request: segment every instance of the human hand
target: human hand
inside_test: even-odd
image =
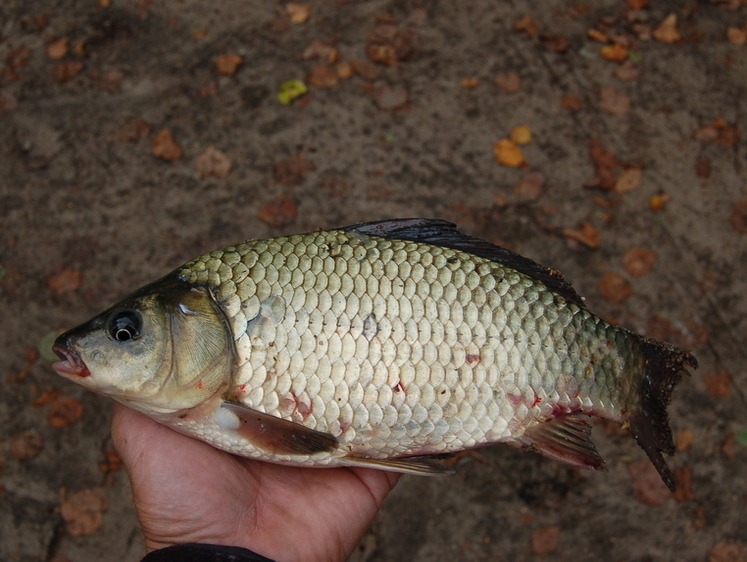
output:
[[[116,404],[112,426],[112,438],[130,476],[135,506],[145,538],[147,551],[189,542],[241,546],[280,562],[300,560],[307,561],[346,560],[355,548],[389,492],[395,486],[400,474],[357,467],[320,469],[289,467],[237,457],[163,426],[140,413]]]

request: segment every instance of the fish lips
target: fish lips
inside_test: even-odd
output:
[[[90,372],[75,349],[70,345],[65,333],[56,340],[52,349],[57,356],[62,360],[52,364],[52,368],[59,374],[67,378],[79,377],[84,378],[90,376]]]

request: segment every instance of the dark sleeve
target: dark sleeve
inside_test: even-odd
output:
[[[168,547],[151,552],[144,557],[141,562],[273,562],[272,560],[241,547],[194,543]]]

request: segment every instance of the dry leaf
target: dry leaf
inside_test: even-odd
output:
[[[310,45],[305,49],[301,57],[306,60],[314,58],[319,58],[327,60],[331,64],[336,63],[339,59],[339,51],[333,47],[325,43],[318,39],[314,39]]]
[[[103,453],[105,458],[103,462],[99,463],[99,467],[102,473],[106,474],[112,472],[119,470],[122,467],[123,463],[121,458],[115,450],[111,449],[104,449]]]
[[[243,56],[236,54],[224,54],[226,55],[221,55],[215,58],[214,63],[215,71],[219,74],[227,76],[234,76],[243,61]]]
[[[538,31],[537,26],[531,14],[526,14],[518,19],[513,25],[513,30],[517,32],[522,32],[526,33],[530,37],[535,37],[538,35]]]
[[[64,58],[68,54],[69,48],[69,40],[63,37],[49,42],[46,47],[46,52],[49,58],[56,60]]]
[[[607,43],[609,40],[606,34],[601,31],[597,29],[592,28],[587,31],[587,36],[592,39],[601,43]]]
[[[50,426],[56,428],[64,428],[81,420],[83,416],[83,404],[78,400],[71,397],[62,397],[51,403],[47,413],[47,421]]]
[[[577,95],[573,94],[569,94],[564,96],[561,100],[561,106],[566,109],[570,110],[577,111],[582,109],[584,105],[583,100]]]
[[[152,141],[152,155],[167,161],[174,161],[180,159],[183,154],[182,149],[174,140],[171,130],[167,128],[163,128]]]
[[[660,476],[649,459],[644,459],[631,463],[628,468],[633,480],[632,485],[634,496],[640,501],[648,505],[653,506],[661,505],[672,497],[672,493],[663,482]]]
[[[62,84],[81,73],[84,67],[83,63],[79,61],[67,61],[65,62],[60,62],[53,67],[52,72],[54,78],[56,82]]]
[[[351,64],[347,62],[341,62],[336,65],[335,69],[339,78],[346,79],[351,77],[353,73],[353,69]]]
[[[649,273],[654,264],[656,256],[655,252],[653,251],[638,247],[632,247],[623,255],[623,264],[627,272],[634,277],[642,277]]]
[[[381,76],[381,68],[366,60],[362,59],[354,59],[350,61],[350,65],[353,71],[366,81],[375,81]]]
[[[651,197],[649,202],[651,210],[655,212],[661,211],[668,202],[670,201],[671,197],[668,193],[661,193],[655,195]]]
[[[622,115],[627,112],[630,106],[630,98],[612,86],[601,88],[600,95],[599,107],[608,112],[615,115]]]
[[[747,562],[747,553],[743,545],[733,541],[725,542],[718,543],[709,551],[707,562]]]
[[[60,295],[72,292],[78,289],[82,283],[82,276],[80,271],[76,269],[66,268],[62,268],[55,273],[49,278],[47,283],[48,289],[56,295]]]
[[[694,433],[689,429],[686,429],[677,431],[676,440],[676,451],[682,452],[690,449],[694,442]]]
[[[507,93],[516,93],[521,89],[522,81],[518,73],[512,71],[504,73],[501,73],[496,76],[494,80],[495,84]]]
[[[273,175],[276,182],[289,187],[295,187],[300,185],[304,182],[309,171],[315,170],[315,166],[313,162],[305,159],[303,153],[299,152],[291,156],[286,160],[275,164],[273,168]]]
[[[530,127],[525,125],[521,125],[513,128],[509,135],[510,139],[515,143],[520,145],[527,144],[532,141],[532,133]]]
[[[648,0],[626,0],[626,2],[629,8],[633,10],[639,10],[647,6],[648,6]]]
[[[285,4],[286,12],[293,24],[300,24],[305,22],[309,19],[312,9],[312,5],[293,2]]]
[[[618,193],[626,193],[635,190],[640,186],[642,177],[642,172],[640,168],[634,167],[623,170],[615,182],[614,191]]]
[[[295,221],[297,214],[297,207],[296,203],[292,197],[286,195],[282,195],[273,199],[264,206],[259,214],[260,220],[273,227],[278,228],[290,225]]]
[[[641,72],[639,68],[634,65],[630,60],[627,60],[617,68],[614,72],[615,77],[623,81],[634,81],[641,77]]]
[[[406,89],[398,86],[383,85],[374,92],[374,100],[377,106],[383,110],[394,110],[402,108],[408,103],[408,93]]]
[[[90,535],[103,525],[103,516],[107,509],[107,498],[106,491],[102,486],[89,489],[82,490],[68,498],[62,498],[60,512],[67,525],[68,532],[73,536]]]
[[[614,189],[616,181],[612,170],[621,166],[617,160],[615,153],[604,148],[600,140],[596,138],[592,138],[589,142],[590,155],[594,163],[596,177],[591,184],[609,190]]]
[[[601,56],[607,60],[618,62],[623,62],[628,58],[629,54],[628,50],[621,45],[617,43],[606,46],[601,49]]]
[[[541,37],[540,42],[543,46],[552,51],[560,54],[564,53],[570,48],[571,44],[567,38],[563,36],[550,35]]]
[[[727,371],[721,368],[717,373],[703,377],[704,382],[705,382],[708,394],[716,398],[724,398],[730,395],[730,385],[731,377]]]
[[[692,470],[686,466],[684,467],[679,467],[674,470],[675,491],[673,496],[678,503],[684,503],[694,497],[692,490]]]
[[[727,39],[733,44],[738,46],[742,46],[747,44],[747,29],[744,28],[732,27],[731,26],[727,28],[726,35]]]
[[[560,536],[561,527],[557,526],[550,526],[538,529],[532,534],[532,551],[536,554],[551,554],[557,549]]]
[[[676,13],[670,13],[654,31],[652,34],[655,39],[661,42],[668,43],[673,43],[681,40],[682,37],[677,27],[677,17]]]
[[[224,153],[210,144],[205,150],[195,161],[195,165],[197,172],[204,176],[212,176],[218,178],[224,178],[228,176],[232,167],[231,159]]]
[[[631,296],[633,292],[631,284],[624,277],[612,272],[605,272],[598,284],[598,289],[601,295],[609,302],[614,305],[619,305]]]
[[[61,393],[61,390],[57,389],[51,389],[45,391],[38,397],[30,403],[30,405],[36,407],[44,405],[54,401]],[[53,332],[56,334],[58,332]]]
[[[338,76],[337,72],[326,64],[318,64],[312,68],[306,79],[307,83],[318,88],[331,88],[337,85],[338,81]]]
[[[544,176],[539,173],[526,173],[514,188],[514,195],[521,199],[530,200],[536,200],[541,196],[544,184]]]
[[[511,167],[517,167],[524,163],[524,157],[520,148],[512,140],[504,139],[496,142],[493,148],[495,158],[500,164]]]
[[[747,199],[742,199],[737,202],[734,207],[734,212],[730,219],[731,224],[738,234],[747,234]]]
[[[43,440],[41,435],[34,429],[28,429],[17,434],[10,440],[9,453],[14,459],[20,461],[35,458],[43,450]]]
[[[467,77],[460,79],[460,84],[463,88],[470,89],[476,88],[478,86],[479,82],[476,78]]]
[[[600,235],[597,229],[593,225],[588,222],[584,221],[579,229],[575,230],[571,229],[566,229],[562,231],[563,235],[579,242],[590,248],[598,248],[600,244]]]

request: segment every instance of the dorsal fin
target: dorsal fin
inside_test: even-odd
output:
[[[455,224],[443,220],[414,218],[412,219],[398,219],[361,223],[342,228],[340,230],[359,233],[371,236],[425,243],[466,252],[495,262],[520,272],[544,284],[547,288],[580,307],[586,308],[583,300],[564,277],[558,271],[543,266],[516,253],[478,238],[465,235],[458,231]]]

